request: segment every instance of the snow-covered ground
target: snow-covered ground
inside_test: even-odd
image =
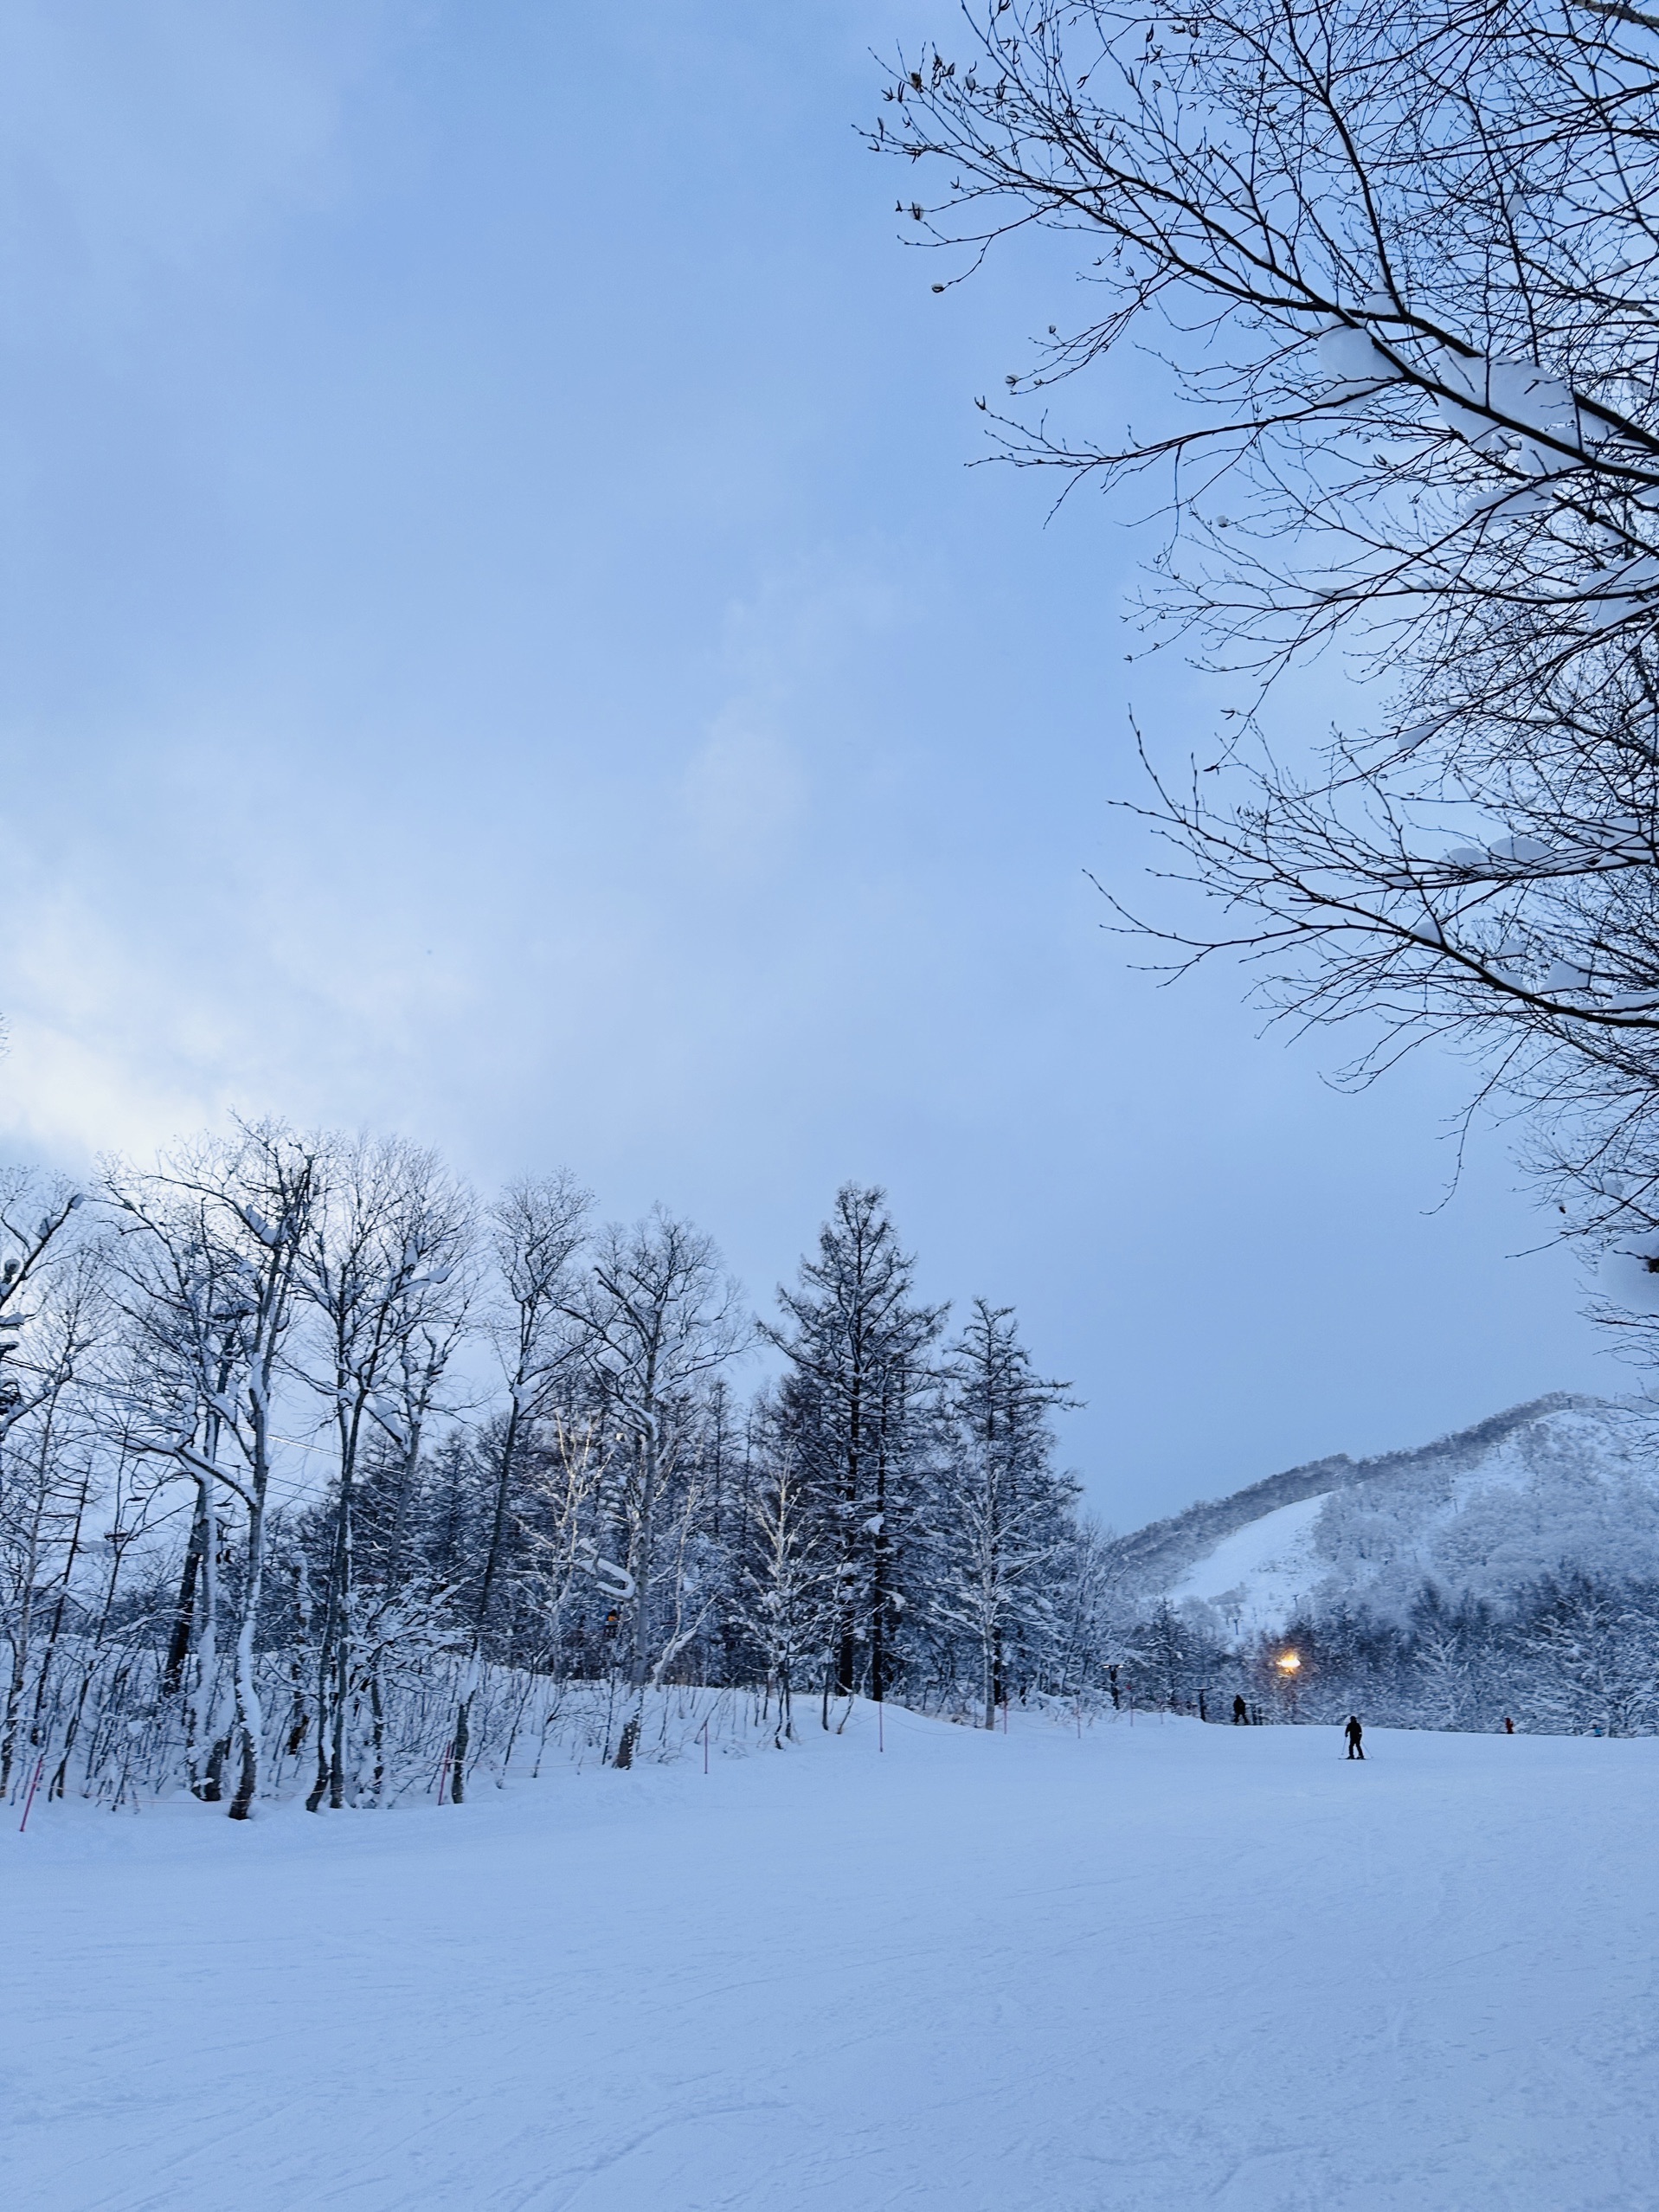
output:
[[[53,1806],[0,1837],[6,1897],[0,2030],[3,2200],[20,2212],[386,2212],[408,2206],[524,2212],[1602,2212],[1659,2200],[1659,1895],[1650,1870],[1659,1742],[1375,1733],[1364,1766],[1345,1764],[1334,1731],[1136,1721],[1073,1734],[1032,1719],[994,1738],[889,1710],[884,1755],[865,1707],[838,1739],[809,1728],[799,1751],[554,1778],[453,1809],[313,1817],[284,1808],[243,1829],[188,1804],[122,1817]]]

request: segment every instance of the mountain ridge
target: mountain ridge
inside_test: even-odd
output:
[[[1559,1391],[1522,1403],[1423,1444],[1355,1458],[1345,1453],[1332,1454],[1281,1471],[1218,1499],[1204,1500],[1113,1540],[1110,1552],[1129,1581],[1149,1592],[1171,1591],[1225,1543],[1283,1508],[1341,1493],[1411,1484],[1425,1477],[1469,1476],[1509,1443],[1566,1413],[1617,1420],[1630,1411],[1615,1400]]]

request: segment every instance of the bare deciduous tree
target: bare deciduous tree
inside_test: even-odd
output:
[[[511,1524],[511,1501],[526,1450],[541,1424],[556,1418],[558,1388],[569,1379],[576,1349],[569,1313],[574,1261],[585,1239],[591,1195],[567,1174],[514,1182],[491,1211],[491,1232],[498,1288],[488,1329],[506,1389],[505,1411],[486,1440],[492,1478],[487,1540],[476,1586],[468,1667],[457,1710],[452,1759],[453,1803],[464,1801],[472,1704]],[[587,1457],[580,1454],[576,1463],[586,1471]],[[568,1474],[574,1464],[568,1456],[561,1462]]]
[[[91,1482],[90,1454],[75,1399],[84,1393],[89,1357],[103,1334],[101,1283],[97,1257],[69,1233],[80,1196],[61,1184],[42,1188],[29,1174],[11,1171],[0,1184],[0,1228],[6,1255],[0,1265],[0,1575],[3,1575],[3,1620],[10,1651],[3,1712],[0,1716],[0,1795],[7,1790],[22,1746],[37,1739],[51,1657],[80,1552]],[[43,1604],[48,1616],[45,1662],[34,1664],[36,1623]]]
[[[244,1516],[231,1675],[234,1726],[228,1738],[215,1731],[205,1791],[216,1797],[226,1763],[236,1772],[228,1813],[247,1819],[259,1790],[264,1719],[255,1678],[254,1639],[262,1592],[273,1469],[273,1406],[280,1362],[296,1311],[299,1276],[326,1183],[322,1148],[271,1122],[241,1126],[232,1140],[207,1140],[182,1149],[151,1174],[113,1168],[105,1184],[123,1231],[118,1244],[127,1312],[145,1341],[154,1386],[152,1449],[167,1456],[198,1484],[204,1572],[215,1573],[221,1502],[233,1500]]]
[[[645,1687],[675,1642],[686,1639],[683,1607],[685,1542],[664,1543],[664,1514],[672,1509],[671,1486],[691,1479],[698,1392],[746,1346],[751,1331],[739,1308],[737,1288],[723,1273],[711,1239],[659,1207],[633,1226],[609,1225],[598,1239],[588,1277],[568,1311],[582,1333],[583,1355],[606,1417],[623,1433],[627,1449],[617,1456],[617,1504],[626,1534],[625,1565],[634,1588],[627,1604],[627,1677],[636,1694],[616,1750],[614,1764],[630,1765],[639,1739]],[[670,1568],[672,1617],[658,1639],[656,1596],[666,1563]]]
[[[821,1667],[833,1617],[826,1525],[801,1468],[787,1421],[773,1405],[763,1415],[768,1446],[758,1463],[749,1500],[749,1540],[741,1575],[738,1614],[763,1659],[768,1697],[775,1700],[775,1746],[794,1738],[793,1695],[814,1662]]]
[[[352,1701],[357,1688],[355,1523],[363,1455],[370,1440],[379,1440],[404,1469],[418,1456],[421,1431],[466,1314],[472,1219],[471,1199],[431,1154],[399,1141],[360,1139],[335,1146],[325,1201],[313,1207],[304,1248],[301,1288],[318,1326],[318,1365],[312,1379],[327,1409],[337,1454],[333,1535],[318,1657],[316,1774],[307,1808],[343,1808],[347,1795],[346,1740]],[[383,1779],[379,1682],[372,1665],[362,1674],[373,1711],[376,1795]]]
[[[1111,488],[1161,470],[1167,530],[1145,613],[1235,675],[1231,723],[1180,774],[1159,768],[1141,813],[1174,852],[1169,870],[1221,900],[1222,924],[1155,923],[1177,966],[1224,948],[1254,962],[1268,1001],[1302,1021],[1366,1023],[1360,1075],[1427,1035],[1450,1037],[1482,1056],[1485,1085],[1545,1109],[1544,1164],[1566,1179],[1579,1225],[1597,1235],[1659,1227],[1659,16],[1596,0],[1540,6],[1508,0],[1225,0],[1219,10],[1161,11],[1088,0],[996,0],[968,23],[959,54],[931,49],[893,74],[876,138],[942,188],[902,205],[954,284],[997,241],[1038,226],[1075,241],[1085,309],[1007,389],[1045,396],[1035,418],[987,408],[1009,459]],[[1371,728],[1338,733],[1320,756],[1271,737],[1264,687],[1297,657],[1334,642],[1370,684]],[[1105,441],[1068,429],[1066,381],[1141,348],[1167,373],[1137,395],[1155,421]]]

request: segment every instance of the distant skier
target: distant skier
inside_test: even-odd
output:
[[[1241,1694],[1236,1694],[1232,1705],[1232,1725],[1247,1725],[1249,1717],[1246,1702]]]
[[[1503,1727],[1506,1734],[1512,1735],[1515,1733],[1514,1721],[1511,1717],[1506,1716],[1503,1722]]]
[[[1344,1731],[1347,1746],[1347,1757],[1351,1760],[1356,1758],[1363,1762],[1365,1756],[1362,1746],[1363,1729],[1358,1715],[1348,1716]]]

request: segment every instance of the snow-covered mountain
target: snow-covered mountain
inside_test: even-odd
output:
[[[1425,1446],[1355,1461],[1342,1454],[1287,1470],[1217,1501],[1205,1501],[1118,1540],[1117,1556],[1141,1590],[1206,1605],[1230,1632],[1275,1627],[1298,1608],[1318,1611],[1355,1601],[1384,1616],[1401,1618],[1427,1581],[1446,1594],[1499,1599],[1543,1573],[1575,1570],[1659,1578],[1659,1410],[1650,1404],[1557,1393],[1520,1406]]]

